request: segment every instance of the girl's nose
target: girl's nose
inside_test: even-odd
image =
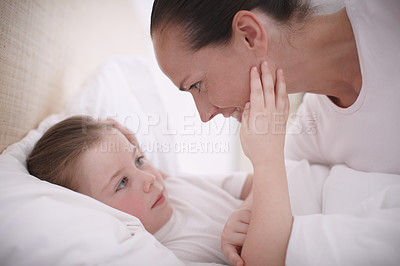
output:
[[[153,174],[144,172],[142,177],[143,185],[143,191],[147,193],[151,191],[151,190],[154,185],[155,180],[155,176]]]

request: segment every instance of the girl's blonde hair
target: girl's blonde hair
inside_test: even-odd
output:
[[[73,116],[58,123],[46,131],[39,141],[36,144],[32,152],[27,160],[27,166],[29,173],[41,179],[76,191],[78,190],[77,169],[77,163],[81,155],[92,146],[100,141],[102,132],[106,129],[112,128],[112,125],[97,122],[91,116]]]

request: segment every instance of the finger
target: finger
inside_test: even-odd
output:
[[[239,217],[239,221],[243,223],[248,224],[250,223],[252,213],[251,210],[245,209],[247,210],[243,210],[240,214],[241,214]]]
[[[241,122],[243,129],[247,130],[244,132],[248,133],[249,118],[250,112],[251,103],[249,102],[248,101],[245,105],[245,106],[242,113],[242,122]]]
[[[287,116],[289,116],[290,107],[290,103],[289,98],[286,99],[285,110],[284,111]]]
[[[236,224],[234,228],[236,229],[234,230],[236,233],[245,234],[248,232],[249,223],[241,222],[240,222]]]
[[[251,101],[253,111],[258,111],[262,109],[265,106],[264,101],[264,95],[261,78],[259,73],[256,67],[252,67],[250,77],[250,85],[251,89],[250,98],[250,103]]]
[[[234,260],[236,261],[232,264],[235,266],[244,266],[244,262],[242,258],[239,256]]]
[[[223,250],[224,256],[234,265],[244,265],[242,258],[239,256],[237,248],[235,246],[226,244],[225,246],[224,244]]]
[[[286,104],[288,97],[286,90],[286,83],[284,77],[283,70],[278,68],[277,73],[276,92],[276,109],[278,113],[284,113]]]
[[[242,230],[246,232],[240,233],[239,230],[235,234],[231,234],[229,238],[230,239],[225,239],[226,243],[229,244],[236,246],[243,246],[245,239],[247,234],[248,228]]]
[[[262,64],[261,68],[262,72],[262,85],[264,89],[264,97],[265,105],[266,107],[275,108],[275,91],[274,93],[275,88],[271,70],[268,65],[268,64],[265,60]]]

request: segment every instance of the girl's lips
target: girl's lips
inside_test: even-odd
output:
[[[161,192],[157,199],[151,208],[154,208],[164,203],[165,199],[165,197],[163,193],[164,192]]]

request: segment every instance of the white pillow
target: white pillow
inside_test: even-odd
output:
[[[137,218],[112,208],[91,198],[59,186],[42,181],[30,175],[26,168],[26,159],[38,139],[50,126],[70,115],[86,113],[97,117],[111,116],[120,122],[129,121],[126,125],[138,133],[139,142],[170,141],[172,136],[162,134],[161,126],[152,126],[148,133],[143,116],[154,116],[161,115],[163,111],[160,100],[150,74],[145,64],[131,57],[115,58],[103,66],[85,85],[82,90],[68,105],[65,111],[59,115],[53,115],[45,119],[36,130],[32,130],[23,140],[8,147],[0,157],[0,265],[7,265],[183,265],[174,254],[159,243],[152,235],[147,232]],[[147,152],[150,159],[165,172],[172,173],[176,165],[173,154]]]
[[[163,171],[171,175],[176,174],[179,170],[176,155],[172,150],[162,148],[171,146],[174,142],[173,135],[168,133],[168,124],[167,113],[164,107],[152,75],[147,65],[137,57],[124,56],[115,58],[106,63],[91,77],[84,84],[81,92],[76,95],[67,105],[65,113],[70,115],[77,114],[85,114],[93,116],[97,118],[111,117],[127,127],[136,134],[139,142],[146,155],[154,165]]]

